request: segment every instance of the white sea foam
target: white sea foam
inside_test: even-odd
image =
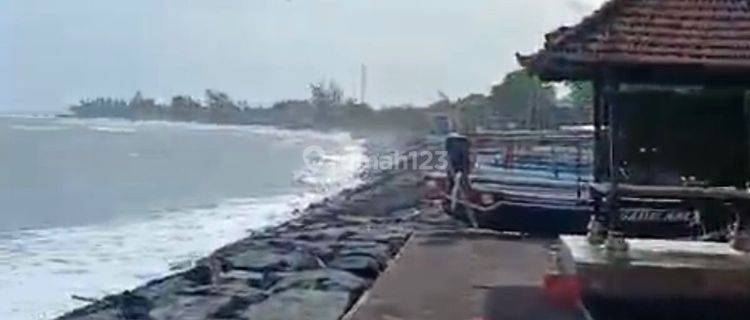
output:
[[[131,127],[119,127],[97,126],[90,126],[89,129],[100,132],[111,133],[132,133],[136,132],[136,129]]]
[[[72,299],[72,295],[97,298],[131,288],[150,280],[190,267],[194,261],[221,246],[245,237],[249,231],[275,225],[292,218],[293,212],[342,189],[359,183],[357,173],[364,158],[364,150],[360,141],[354,141],[346,134],[327,134],[305,131],[294,131],[265,127],[219,126],[203,124],[62,119],[58,123],[89,128],[101,127],[146,130],[163,126],[182,126],[197,130],[230,130],[245,134],[263,134],[281,141],[290,138],[310,141],[311,137],[339,142],[327,150],[325,164],[317,170],[300,169],[294,176],[304,187],[300,193],[260,198],[228,199],[214,206],[158,211],[146,218],[136,221],[79,227],[0,232],[0,302],[0,320],[52,318],[84,304]]]
[[[70,298],[73,294],[86,297],[98,297],[132,287],[140,283],[170,273],[170,266],[195,260],[221,245],[241,238],[247,230],[265,227],[287,219],[294,208],[311,200],[310,194],[284,196],[261,199],[239,199],[223,203],[215,208],[210,208],[156,213],[157,218],[121,225],[108,225],[85,227],[32,230],[4,235],[11,240],[2,242],[0,260],[0,298],[4,303],[0,310],[0,319],[28,319],[51,318],[82,304]]]
[[[51,114],[28,114],[24,113],[20,114],[8,113],[0,113],[0,118],[4,118],[25,119],[50,119],[55,118],[55,115]]]
[[[16,125],[13,125],[9,127],[14,130],[27,131],[58,131],[67,129],[67,127],[58,125],[25,125],[20,124]]]
[[[213,131],[232,132],[238,135],[248,134],[251,135],[264,135],[268,136],[276,141],[287,143],[300,143],[312,140],[321,140],[341,142],[346,142],[351,140],[350,134],[345,132],[322,132],[311,130],[291,130],[269,126],[259,125],[224,125],[189,122],[179,122],[151,120],[147,121],[133,121],[121,119],[116,119],[98,118],[94,119],[61,118],[56,120],[56,122],[63,125],[70,125],[82,127],[98,131],[123,132],[131,132],[139,130],[147,130],[160,129],[170,127],[198,131]]]

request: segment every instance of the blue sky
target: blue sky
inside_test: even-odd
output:
[[[0,0],[0,111],[61,110],[81,98],[101,95],[128,98],[138,89],[148,96],[166,99],[176,94],[202,95],[205,88],[221,89],[233,97],[257,104],[268,104],[282,98],[306,98],[308,82],[334,78],[350,96],[358,85],[359,65],[364,62],[369,68],[368,101],[378,106],[405,103],[422,104],[436,99],[436,91],[442,90],[452,97],[487,91],[490,85],[516,66],[514,52],[531,52],[541,45],[544,34],[562,24],[575,23],[601,0],[277,0],[128,0]]]

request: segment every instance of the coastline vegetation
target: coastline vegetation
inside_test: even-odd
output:
[[[459,131],[466,133],[484,129],[492,130],[511,129],[549,129],[566,124],[579,124],[586,121],[590,107],[590,85],[586,83],[572,83],[567,85],[571,92],[561,99],[557,99],[555,89],[519,69],[506,75],[502,82],[493,86],[488,94],[473,94],[453,100],[441,92],[437,101],[427,106],[402,105],[375,109],[369,105],[344,96],[343,90],[334,82],[317,82],[310,85],[310,95],[308,99],[279,101],[268,107],[251,107],[247,102],[234,100],[225,93],[214,90],[206,90],[202,100],[183,95],[174,96],[169,103],[160,103],[137,92],[130,100],[103,97],[83,100],[70,108],[72,116],[84,118],[117,118],[133,120],[159,120],[241,125],[271,125],[289,128],[324,130],[337,129],[354,132],[377,131],[410,132],[420,134],[429,133],[433,128],[433,116],[446,115],[455,123]]]

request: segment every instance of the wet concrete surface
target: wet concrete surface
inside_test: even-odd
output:
[[[390,320],[407,319],[411,320],[506,319],[586,319],[581,311],[555,308],[548,302],[541,285],[547,265],[548,247],[553,239],[527,239],[488,232],[457,231],[453,232],[430,232],[417,234],[408,242],[395,262],[377,281],[372,289],[346,319],[353,320]]]

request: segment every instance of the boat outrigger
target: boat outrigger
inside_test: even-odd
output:
[[[539,233],[584,232],[592,209],[585,186],[591,176],[591,144],[593,140],[590,132],[525,131],[521,132],[501,132],[478,134],[467,136],[454,135],[446,138],[446,147],[451,162],[446,173],[434,173],[429,177],[439,190],[437,194],[447,211],[478,226],[506,231]]]
[[[594,180],[594,130],[572,130],[547,131],[514,131],[474,134],[466,136],[452,135],[445,140],[451,164],[446,173],[434,173],[429,176],[446,211],[477,226],[496,230],[537,234],[582,234],[587,232],[589,224],[597,209],[597,194],[601,199],[602,189]],[[623,200],[621,212],[622,227],[625,233],[632,236],[681,237],[699,236],[702,230],[700,212],[678,200],[656,200],[636,197]]]

